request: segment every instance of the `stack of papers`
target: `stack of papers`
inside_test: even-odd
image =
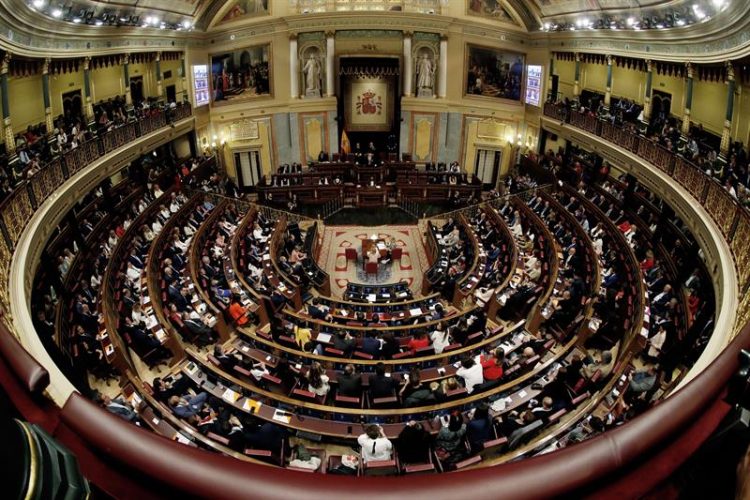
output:
[[[231,403],[235,402],[239,399],[240,395],[236,392],[230,389],[226,389],[222,395],[222,399],[223,399]]]
[[[273,420],[281,422],[288,424],[291,422],[291,415],[288,415],[287,413],[280,410],[276,409],[273,416]]]
[[[246,398],[244,402],[243,407],[246,411],[249,411],[253,413],[258,413],[262,405],[261,402],[250,398]]]

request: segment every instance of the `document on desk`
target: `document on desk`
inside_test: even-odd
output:
[[[278,409],[276,409],[273,416],[273,420],[288,424],[291,422],[291,415],[290,415],[283,411]]]
[[[240,395],[236,392],[230,389],[226,389],[223,393],[221,398],[231,403],[235,402],[239,399]]]
[[[410,309],[409,312],[411,316],[418,316],[422,314],[422,312],[421,308],[412,308],[414,309]]]
[[[259,412],[262,405],[261,402],[250,398],[246,398],[243,405],[243,409],[250,412],[255,413]]]
[[[189,439],[181,433],[177,432],[179,433],[176,433],[174,439],[179,443],[187,445],[191,443],[191,440]]]
[[[371,302],[375,302],[377,299],[377,298],[376,294],[368,294],[366,298],[367,301]]]
[[[326,343],[330,343],[332,336],[331,334],[325,333],[318,333],[317,338],[316,340],[320,342]]]

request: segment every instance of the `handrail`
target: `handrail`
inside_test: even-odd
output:
[[[188,356],[201,361],[202,365],[207,367],[222,378],[238,386],[279,402],[312,410],[351,415],[365,415],[374,417],[411,415],[449,409],[470,404],[501,393],[514,387],[545,371],[575,346],[578,337],[574,336],[560,350],[531,370],[513,379],[504,382],[500,385],[491,388],[462,398],[454,399],[437,404],[403,408],[376,409],[351,408],[340,406],[334,406],[304,401],[281,394],[274,393],[249,384],[230,373],[226,372],[206,361],[192,348],[185,348]],[[504,332],[500,338],[507,336],[510,332]]]
[[[401,359],[390,359],[377,360],[336,357],[309,353],[281,345],[260,336],[256,333],[244,328],[237,328],[238,332],[254,342],[258,342],[271,348],[290,355],[328,363],[342,363],[358,365],[368,365],[372,366],[382,363],[387,366],[442,361],[471,352],[488,345],[508,331],[515,331],[525,324],[525,319],[512,325],[511,330],[499,329],[481,341],[473,344],[439,354]]]
[[[701,377],[693,380],[674,396],[619,427],[574,446],[539,456],[486,468],[462,471],[459,475],[432,475],[400,477],[356,477],[319,475],[312,482],[307,474],[248,464],[217,454],[187,447],[134,427],[121,419],[100,409],[80,395],[72,394],[61,413],[62,422],[86,442],[124,464],[157,479],[162,484],[196,495],[217,498],[241,498],[251,491],[254,495],[272,500],[280,500],[298,496],[308,498],[349,499],[353,490],[364,496],[381,496],[385,490],[395,497],[452,498],[495,499],[499,490],[509,497],[523,499],[573,495],[596,480],[602,483],[657,446],[664,443],[696,419],[725,385],[738,366],[737,356],[741,348],[750,345],[750,325],[746,325],[724,352],[711,363]]]
[[[204,289],[199,278],[199,270],[201,266],[201,254],[204,241],[209,231],[224,213],[230,202],[228,199],[222,198],[220,202],[216,205],[214,209],[203,222],[193,236],[190,247],[189,264],[191,280],[194,285],[196,290],[203,301],[208,304],[214,314],[219,315],[221,312],[211,299],[208,291]]]
[[[83,142],[79,146],[57,156],[28,179],[19,183],[11,194],[0,203],[0,236],[4,237],[9,247],[14,248],[23,230],[34,212],[61,184],[83,168],[107,153],[154,130],[144,130],[142,126],[150,115],[137,120],[128,122],[122,126]],[[183,119],[190,115],[190,103],[180,104],[174,113],[176,119]],[[164,117],[165,111],[155,109],[152,114]],[[160,126],[166,125],[166,118]]]
[[[46,389],[50,382],[49,372],[30,355],[20,343],[14,334],[9,331],[3,321],[0,321],[0,353],[29,392],[35,394],[40,394]]]

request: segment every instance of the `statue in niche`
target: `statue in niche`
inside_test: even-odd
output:
[[[434,97],[434,83],[435,67],[432,60],[426,52],[423,52],[416,62],[417,88],[417,97]]]
[[[321,97],[321,92],[320,86],[321,66],[317,58],[315,52],[310,52],[310,53],[302,68],[302,72],[305,80],[305,97]]]

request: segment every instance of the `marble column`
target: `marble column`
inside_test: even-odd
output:
[[[125,55],[122,62],[123,68],[123,73],[125,93],[125,98],[127,107],[132,105],[132,98],[130,86],[129,65],[129,56]]]
[[[645,88],[644,103],[643,118],[646,123],[650,122],[651,112],[652,83],[653,71],[653,65],[651,60],[646,60],[646,83]]]
[[[576,100],[580,94],[580,71],[581,57],[580,53],[575,53],[575,69],[574,84],[573,93]]]
[[[614,58],[610,55],[606,55],[607,69],[607,74],[606,87],[604,99],[604,107],[609,108],[611,100],[613,69]]]
[[[182,91],[183,93],[183,97],[182,101],[189,101],[189,94],[187,86],[187,78],[185,57],[185,53],[183,51],[180,55],[181,82]]]
[[[412,97],[413,95],[412,87],[413,83],[413,70],[412,47],[412,32],[404,32],[403,35],[404,67],[403,94],[405,96]]]
[[[297,34],[293,33],[289,35],[289,58],[290,64],[289,68],[290,80],[290,95],[291,99],[295,99],[299,98],[299,82],[300,76],[298,58],[298,47]]]
[[[439,68],[438,91],[437,93],[439,98],[446,98],[447,94],[448,64],[448,39],[446,35],[441,35],[439,49]]]
[[[163,90],[162,87],[162,76],[160,60],[161,56],[161,52],[156,52],[155,67],[157,90],[156,88],[157,97],[161,99]]]
[[[0,68],[0,91],[2,106],[2,111],[6,151],[9,156],[15,155],[15,140],[13,132],[10,114],[9,96],[8,92],[9,88],[8,82],[9,66],[11,58],[11,53],[6,53],[3,58]]]
[[[90,74],[91,58],[87,56],[84,60],[83,70],[84,68],[84,86],[85,108],[85,116],[88,121],[92,121],[94,118],[93,106],[91,92],[91,78]]]
[[[734,100],[735,86],[736,86],[734,70],[733,66],[731,62],[726,62],[727,74],[727,85],[728,89],[727,94],[727,100],[725,120],[721,140],[721,144],[720,149],[722,158],[726,160],[728,155],[731,141],[731,129],[733,117]]]
[[[686,94],[685,107],[681,130],[682,136],[686,138],[689,133],[691,120],[691,114],[693,91],[693,87],[694,67],[689,61],[686,65]]]
[[[548,92],[549,98],[552,102],[556,102],[558,96],[552,94],[553,81],[554,71],[554,54],[550,58],[549,72],[548,79]]]
[[[47,134],[50,135],[53,133],[54,127],[52,115],[49,76],[49,67],[51,63],[51,58],[45,58],[42,68],[42,82],[43,98],[45,113],[45,122],[47,130]]]
[[[326,96],[331,97],[335,95],[335,70],[334,66],[335,54],[335,32],[329,30],[326,34]]]

